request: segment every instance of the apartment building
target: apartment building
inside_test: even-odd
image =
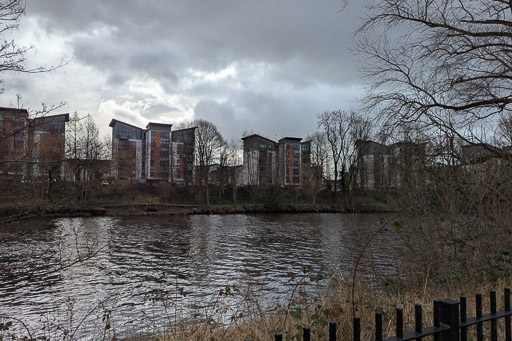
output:
[[[172,131],[172,124],[149,122],[145,129],[117,120],[113,119],[109,125],[112,129],[112,144],[113,174],[114,178],[135,180],[140,182],[151,181],[170,181],[182,185],[191,185],[193,180],[194,147],[195,141],[195,128]]]
[[[61,176],[65,150],[65,125],[69,120],[69,114],[50,115],[38,117],[31,119],[26,109],[20,109],[0,107],[0,176],[5,177],[32,177],[49,176],[56,179]]]
[[[396,188],[405,186],[414,181],[419,181],[418,176],[423,176],[422,171],[424,169],[426,160],[426,143],[419,143],[406,141],[402,141],[387,145],[382,144],[371,140],[358,140],[355,142],[357,151],[357,180],[359,188],[370,190],[380,190],[388,188]]]
[[[243,174],[244,184],[249,185],[272,185],[295,186],[303,186],[305,179],[305,171],[306,167],[310,167],[310,141],[301,142],[302,138],[290,137],[284,137],[277,142],[256,134],[242,138],[244,146],[243,149],[243,161],[244,167]]]

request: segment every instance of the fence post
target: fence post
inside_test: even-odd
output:
[[[460,327],[459,318],[459,302],[452,300],[448,299],[444,299],[439,301],[440,307],[440,323],[447,325],[451,328],[441,333],[440,337],[440,341],[459,341],[459,325]]]

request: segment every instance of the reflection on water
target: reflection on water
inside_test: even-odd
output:
[[[250,288],[267,308],[286,303],[293,284],[289,274],[300,275],[304,266],[311,266],[314,270],[329,273],[336,270],[348,273],[369,235],[379,227],[379,215],[303,214],[261,215],[162,216],[126,218],[73,218],[48,221],[32,221],[2,228],[0,235],[0,314],[23,320],[29,328],[37,332],[48,333],[37,328],[59,328],[69,335],[102,335],[106,326],[122,334],[143,330],[161,329],[177,319],[195,313],[201,318],[218,306],[219,292],[227,286]],[[394,235],[384,233],[377,236],[370,246],[362,264],[366,273],[392,273],[396,263],[390,251],[395,243]],[[14,325],[18,333],[26,334],[22,325]],[[222,304],[230,304],[228,297]]]

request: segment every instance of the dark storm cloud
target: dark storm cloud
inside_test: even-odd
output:
[[[55,46],[64,46],[67,54],[73,55],[72,65],[54,81],[64,84],[50,96],[62,96],[56,101],[73,99],[76,103],[69,103],[71,110],[77,106],[93,113],[98,110],[101,119],[108,115],[137,124],[150,120],[165,120],[173,124],[185,119],[204,118],[216,123],[225,135],[239,138],[244,130],[258,132],[271,138],[284,135],[305,135],[316,128],[316,115],[323,110],[341,108],[359,85],[355,70],[356,58],[350,54],[351,33],[356,27],[359,4],[353,1],[347,11],[337,13],[343,5],[343,0],[308,0],[258,1],[234,0],[200,1],[157,0],[146,2],[135,0],[27,0],[27,13],[32,30],[45,39],[51,37]],[[44,92],[40,88],[44,81],[33,83],[28,98]],[[88,94],[80,104],[76,104],[77,96],[85,90]],[[65,52],[55,51],[57,57]]]
[[[297,75],[320,78],[329,75],[339,83],[352,78],[352,69],[341,61],[351,57],[347,49],[352,27],[346,15],[336,14],[342,3],[334,0],[270,1],[235,1],[223,0],[211,2],[197,1],[153,1],[149,2],[131,1],[117,1],[47,0],[29,2],[27,9],[30,14],[37,14],[48,31],[61,31],[65,34],[90,33],[89,39],[78,38],[72,44],[79,60],[100,67],[112,68],[112,62],[117,62],[117,67],[131,68],[143,64],[134,62],[137,58],[133,56],[147,54],[148,59],[159,60],[155,67],[165,71],[170,69],[163,61],[182,67],[191,66],[203,70],[212,71],[225,67],[234,61],[243,60],[280,64],[295,61]],[[169,47],[181,51],[181,56],[176,56]],[[111,30],[101,35],[101,29]]]

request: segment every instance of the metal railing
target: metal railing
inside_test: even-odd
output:
[[[397,341],[420,340],[428,336],[433,336],[434,341],[468,341],[468,328],[476,325],[476,340],[484,341],[483,323],[490,322],[490,341],[498,341],[498,320],[504,319],[505,323],[504,329],[505,341],[511,341],[511,318],[512,314],[510,302],[510,289],[505,288],[503,299],[504,303],[503,310],[497,312],[496,291],[490,291],[490,314],[482,315],[482,294],[475,294],[476,317],[467,317],[466,297],[460,297],[460,301],[445,299],[434,301],[433,326],[423,327],[422,305],[415,305],[415,330],[404,332],[403,309],[396,309],[396,323],[395,336],[383,339],[382,313],[375,313],[375,328],[374,341]],[[353,341],[360,341],[361,337],[360,319],[356,316],[353,320]],[[337,326],[335,322],[330,322],[328,341],[342,340],[337,337]],[[309,327],[303,327],[302,341],[311,341],[311,331]],[[282,341],[284,336],[280,333],[275,333],[274,341]],[[244,341],[251,341],[250,338]]]

